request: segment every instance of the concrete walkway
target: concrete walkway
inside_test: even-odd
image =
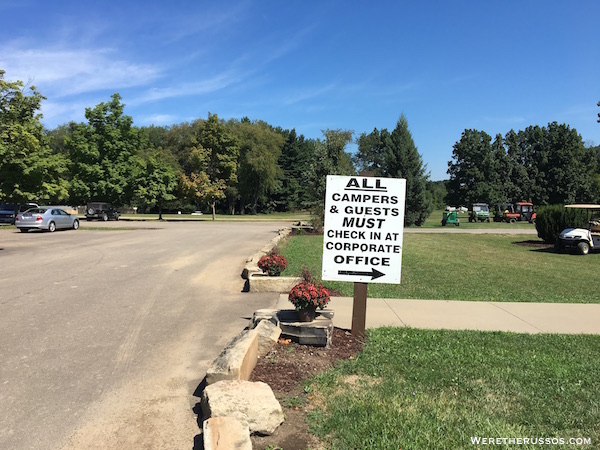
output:
[[[500,331],[527,333],[596,334],[600,334],[600,304],[517,303],[513,302],[482,302],[431,300],[382,299],[367,299],[366,328],[374,328],[384,326],[403,326],[427,329],[438,329]],[[351,329],[353,302],[353,298],[343,297],[333,297],[327,308],[335,311],[334,326],[345,329]],[[276,309],[293,309],[293,305],[288,301],[287,294],[281,294]]]

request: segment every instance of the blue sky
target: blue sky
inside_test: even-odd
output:
[[[49,1],[1,0],[0,5],[0,68],[6,71],[5,80],[31,81],[47,98],[42,109],[44,124],[49,128],[72,121],[84,121],[84,111],[119,92],[135,125],[169,125],[207,117],[209,112],[225,119],[247,117],[297,131],[309,138],[321,138],[323,129],[351,129],[358,135],[376,128],[392,130],[401,114],[405,115],[414,139],[433,180],[445,179],[452,148],[466,128],[482,130],[493,136],[555,121],[575,127],[586,143],[600,144],[600,124],[596,122],[600,97],[600,2],[596,0],[562,1],[549,0],[403,1],[176,1]]]

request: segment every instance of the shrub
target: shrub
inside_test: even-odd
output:
[[[538,208],[536,222],[536,227],[538,235],[545,243],[555,243],[561,231],[568,227],[587,227],[587,215],[584,210],[574,209],[565,209],[563,205],[549,205]]]
[[[299,310],[311,307],[323,309],[327,305],[330,300],[330,294],[328,290],[321,285],[320,285],[305,281],[293,287],[289,294],[288,300],[294,305],[296,310]]]

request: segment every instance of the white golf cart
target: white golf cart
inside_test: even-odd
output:
[[[587,255],[590,250],[600,250],[600,205],[590,204],[573,204],[564,206],[569,209],[583,209],[587,211],[588,229],[580,228],[566,228],[560,234],[555,244],[555,249],[559,252],[566,248],[576,248],[580,254]]]

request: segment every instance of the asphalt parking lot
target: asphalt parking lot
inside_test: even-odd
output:
[[[275,305],[278,294],[242,294],[243,283],[240,274],[247,257],[261,248],[276,235],[283,223],[178,222],[170,223],[124,221],[101,223],[82,220],[80,229],[47,233],[32,232],[25,234],[8,227],[0,227],[0,358],[3,363],[0,367],[0,448],[192,448],[195,436],[200,432],[193,409],[198,399],[194,394],[209,364],[228,340],[243,328],[254,310]]]

